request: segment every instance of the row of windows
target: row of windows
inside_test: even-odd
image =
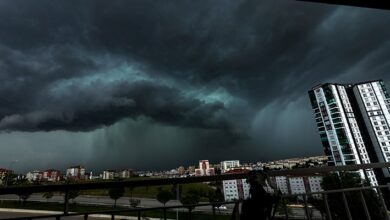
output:
[[[376,126],[375,129],[377,131],[382,131],[388,129],[388,127],[386,126]]]
[[[372,116],[383,115],[383,112],[381,111],[370,111],[372,112],[368,112],[368,116]]]
[[[366,102],[366,106],[368,107],[373,106],[377,106],[378,104],[379,103],[375,101],[373,102]]]
[[[360,148],[359,151],[361,154],[363,153],[367,153],[366,152],[365,148]]]
[[[388,131],[383,131],[385,132],[381,131],[378,131],[377,134],[380,135],[390,135],[390,132]]]

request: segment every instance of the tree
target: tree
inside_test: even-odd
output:
[[[122,187],[117,187],[119,188],[115,188],[109,189],[108,193],[110,198],[114,200],[114,208],[116,208],[116,204],[118,199],[124,195],[125,189]]]
[[[211,189],[209,189],[208,196],[207,196],[209,200],[210,203],[215,203],[224,202],[224,197],[220,188],[219,187],[215,190]]]
[[[224,202],[224,197],[222,193],[220,188],[218,186],[216,190],[212,189],[209,189],[208,194],[208,198],[210,203],[217,203]],[[213,205],[213,212],[215,215],[215,205]],[[218,209],[218,210],[220,214],[220,209]]]
[[[48,201],[48,200],[54,196],[54,193],[52,192],[45,192],[42,196],[42,197],[47,199],[47,203]]]
[[[191,205],[195,205],[199,203],[200,199],[200,197],[199,192],[195,189],[194,188],[190,188],[185,194],[180,197],[180,201],[183,205],[188,206],[189,206],[188,208],[190,212],[192,211],[193,207],[191,207]]]
[[[68,192],[68,199],[71,199],[74,204],[74,199],[78,197],[80,194],[81,193],[77,190],[71,190],[69,191]]]
[[[130,205],[132,208],[136,208],[141,202],[139,199],[135,199],[131,198],[130,200],[129,198]]]
[[[3,185],[5,186],[18,185],[19,183],[17,181],[17,175],[11,172],[6,172],[2,180]]]
[[[173,196],[171,192],[167,190],[162,190],[164,189],[159,188],[159,191],[156,196],[156,199],[165,206],[167,202],[173,198]]]
[[[25,192],[21,193],[16,194],[19,196],[19,200],[21,201],[22,205],[25,205],[26,201],[31,195],[33,193],[28,192]]]
[[[339,174],[333,173],[328,175],[323,178],[322,185],[323,190],[333,190],[347,188],[360,187],[367,186],[367,183],[362,181],[358,173],[348,172],[339,172]],[[385,210],[380,202],[376,192],[373,190],[363,190],[362,192],[368,208],[370,215],[371,219],[385,219]],[[344,192],[346,197],[351,215],[353,220],[361,220],[366,219],[366,217],[363,204],[362,203],[361,196],[359,191],[353,191],[349,192]],[[332,219],[348,219],[348,218],[345,206],[344,207],[343,197],[341,193],[329,193],[328,196],[328,202],[330,210],[332,214]],[[324,210],[324,201],[320,202],[313,202],[312,204],[319,210],[323,212]]]
[[[323,200],[315,197],[309,197],[308,199],[308,203],[309,203],[315,207],[317,208],[321,215],[321,219],[323,219],[325,215],[326,211],[326,208]]]
[[[290,203],[289,199],[284,197],[284,198],[282,197],[279,202],[276,208],[276,210],[279,214],[284,215],[288,219],[289,216],[293,214],[292,208],[287,205]]]
[[[183,191],[183,189],[182,185],[178,184],[179,185],[172,185],[172,186],[171,190],[172,196],[173,194],[176,199],[178,195],[177,194],[181,195]]]

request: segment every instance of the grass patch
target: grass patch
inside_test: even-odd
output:
[[[127,197],[131,197],[131,196],[135,197],[144,198],[156,198],[159,188],[163,188],[162,189],[171,191],[176,192],[172,185],[164,185],[162,186],[150,186],[136,187],[131,190],[132,189],[126,187],[124,196]],[[208,191],[212,188],[206,184],[200,183],[189,183],[187,184],[183,184],[181,190],[181,194],[185,194],[191,189],[197,189],[201,194],[201,201],[208,201],[207,195]],[[104,196],[108,196],[108,190],[106,189],[98,189],[96,190],[87,190],[81,191],[82,196],[83,195]]]

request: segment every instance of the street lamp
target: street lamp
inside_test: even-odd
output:
[[[18,162],[18,160],[13,160],[12,162],[11,160],[9,167],[9,171],[13,170],[12,169],[12,166],[13,164]],[[5,187],[9,186],[8,185],[8,183],[10,172],[7,172],[6,180],[5,183]]]

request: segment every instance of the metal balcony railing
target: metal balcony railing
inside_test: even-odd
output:
[[[249,175],[245,173],[239,174],[231,174],[211,176],[180,178],[167,178],[169,179],[156,178],[137,180],[130,180],[103,182],[94,182],[44,185],[0,187],[0,195],[11,194],[31,193],[54,192],[64,192],[63,213],[51,215],[33,216],[19,217],[10,219],[46,219],[51,218],[60,219],[64,217],[77,216],[81,216],[85,219],[95,214],[108,214],[113,219],[122,213],[137,213],[136,215],[140,220],[143,213],[148,211],[159,210],[163,212],[162,218],[167,219],[166,211],[177,209],[187,209],[191,217],[191,212],[195,207],[206,206],[211,206],[215,217],[216,207],[227,204],[234,204],[234,207],[231,219],[239,219],[240,213],[240,205],[242,201],[211,203],[205,203],[193,205],[167,206],[147,208],[131,208],[111,210],[76,213],[69,213],[69,191],[76,190],[109,189],[108,188],[124,187],[133,188],[143,186],[150,186],[173,185],[177,187],[182,184],[193,183],[223,181],[223,180],[246,179]],[[327,219],[332,220],[333,213],[328,202],[328,197],[335,194],[340,194],[348,220],[352,218],[346,193],[358,193],[367,219],[372,220],[364,194],[364,190],[376,190],[380,201],[381,206],[386,213],[388,209],[380,189],[389,189],[390,185],[375,186],[354,188],[341,189],[292,195],[282,195],[282,198],[297,197],[301,197],[303,201],[302,207],[304,214],[302,218],[311,220],[318,218],[312,215],[311,209],[313,209],[308,202],[308,198],[320,194],[325,205],[325,215]],[[267,172],[268,176],[283,176],[292,175],[296,176],[343,171],[354,171],[362,169],[377,169],[390,167],[390,163],[374,163],[372,164],[353,165],[333,167],[305,168],[290,170],[275,170]],[[288,219],[292,217],[287,213],[284,215],[279,215],[277,219]],[[390,220],[388,213],[385,220]]]

